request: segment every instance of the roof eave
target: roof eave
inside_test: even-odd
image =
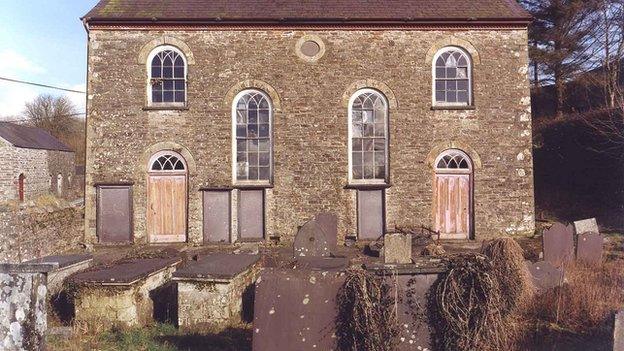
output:
[[[283,18],[278,20],[270,19],[237,19],[203,18],[192,19],[184,18],[170,18],[166,19],[150,18],[115,18],[93,17],[83,17],[82,20],[90,26],[104,25],[149,26],[163,25],[182,26],[260,26],[307,26],[312,25],[317,26],[321,25],[332,26],[372,26],[401,26],[462,25],[466,26],[493,25],[514,25],[527,26],[532,22],[532,18],[528,17],[498,18],[443,18],[415,19],[409,18],[397,20],[393,19],[347,19],[343,18],[327,19],[315,19]]]

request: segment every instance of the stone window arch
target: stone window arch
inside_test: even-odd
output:
[[[169,45],[161,45],[152,50],[147,58],[147,66],[148,80],[147,89],[148,105],[157,107],[160,106],[172,106],[185,107],[187,99],[187,76],[188,66],[187,59],[183,52],[175,46]]]
[[[455,46],[448,46],[439,50],[433,57],[432,70],[433,82],[432,91],[432,101],[434,106],[471,106],[473,97],[472,86],[472,72],[473,68],[472,59],[469,53],[462,48]]]
[[[233,158],[233,175],[234,183],[241,184],[271,184],[273,175],[273,158],[272,154],[273,148],[272,132],[273,114],[273,106],[269,95],[259,89],[246,89],[237,94],[233,101],[232,108]]]
[[[178,154],[172,151],[162,151],[153,155],[150,160],[149,171],[152,172],[185,172],[187,168],[184,158]]]
[[[389,118],[388,101],[382,93],[373,89],[366,88],[356,91],[350,99],[348,113],[349,137],[348,141],[349,157],[349,184],[368,183],[387,183],[389,178],[388,156],[389,142]]]

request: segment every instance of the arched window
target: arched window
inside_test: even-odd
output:
[[[163,153],[159,153],[152,157],[152,163],[151,161],[150,171],[158,171],[156,172],[165,171],[184,171],[186,168],[184,162],[176,155],[170,153],[164,152]]]
[[[436,170],[441,171],[462,171],[469,172],[471,169],[471,162],[468,156],[463,152],[459,150],[454,149],[450,149],[441,154],[438,158],[436,165]]]
[[[447,47],[442,49],[434,56],[433,63],[433,101],[434,105],[449,106],[468,106],[472,104],[472,65],[470,55],[465,51],[457,47]]]
[[[19,175],[18,180],[18,198],[20,202],[23,202],[25,197],[25,176],[23,173]]]
[[[363,89],[356,92],[349,101],[349,180],[353,183],[386,183],[388,179],[388,152],[389,140],[388,133],[388,104],[385,97],[376,90],[368,89]]]
[[[272,178],[272,104],[270,98],[265,93],[258,90],[244,90],[235,97],[233,105],[233,132],[234,136],[233,155],[235,160],[233,173],[235,182],[270,183]]]
[[[57,176],[57,193],[60,197],[62,195],[63,191],[63,177],[61,173],[60,172]]]
[[[186,59],[183,53],[178,49],[172,46],[165,45],[157,48],[148,56],[148,76],[149,80],[148,87],[148,97],[150,105],[158,106],[163,105],[184,106],[186,102],[186,87],[187,65]]]

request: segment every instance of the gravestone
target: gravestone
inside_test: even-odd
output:
[[[614,325],[613,346],[613,351],[624,351],[624,310],[619,310],[616,314],[614,320]]]
[[[549,262],[556,266],[560,266],[574,259],[574,239],[573,235],[574,229],[572,225],[566,226],[560,223],[556,223],[551,227],[543,232],[543,246],[544,260]]]
[[[412,238],[411,234],[395,233],[389,233],[384,236],[384,244],[383,248],[384,256],[384,262],[387,264],[408,264],[412,263]]]
[[[587,219],[576,221],[574,223],[574,229],[575,227],[576,234],[580,234],[588,232],[599,233],[597,222],[595,218],[589,218],[591,219]]]
[[[593,264],[598,264],[602,261],[603,245],[603,237],[601,234],[594,232],[585,232],[578,235],[577,238],[577,260],[582,261]]]
[[[318,224],[323,231],[331,252],[334,252],[337,246],[337,233],[338,229],[337,227],[338,223],[338,219],[336,215],[332,213],[328,212],[323,212],[318,214],[314,217],[314,221]]]
[[[330,246],[320,225],[314,220],[310,220],[303,226],[299,230],[295,237],[293,245],[294,253],[294,257],[327,257],[331,255]]]
[[[534,285],[538,291],[548,290],[560,285],[563,281],[564,273],[563,269],[555,266],[549,262],[545,261],[541,261],[534,263],[527,261],[527,265],[533,281]]]

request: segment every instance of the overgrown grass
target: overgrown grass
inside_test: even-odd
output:
[[[616,311],[624,307],[624,268],[621,261],[604,262],[601,266],[577,263],[566,266],[566,283],[561,287],[535,295],[531,303],[525,306],[519,313],[518,323],[523,324],[524,335],[523,343],[528,346],[551,345],[555,350],[606,350],[611,347],[613,316]],[[587,344],[594,345],[588,349]]]
[[[68,339],[56,336],[48,336],[48,346],[50,350],[67,351],[99,350],[106,351],[121,350],[152,351],[173,351],[186,350],[193,351],[197,350],[216,351],[238,351],[251,350],[251,329],[246,325],[228,328],[218,333],[212,333],[208,331],[200,333],[187,333],[180,331],[172,325],[164,324],[156,324],[150,327],[138,328],[116,329],[96,334],[76,334]]]

